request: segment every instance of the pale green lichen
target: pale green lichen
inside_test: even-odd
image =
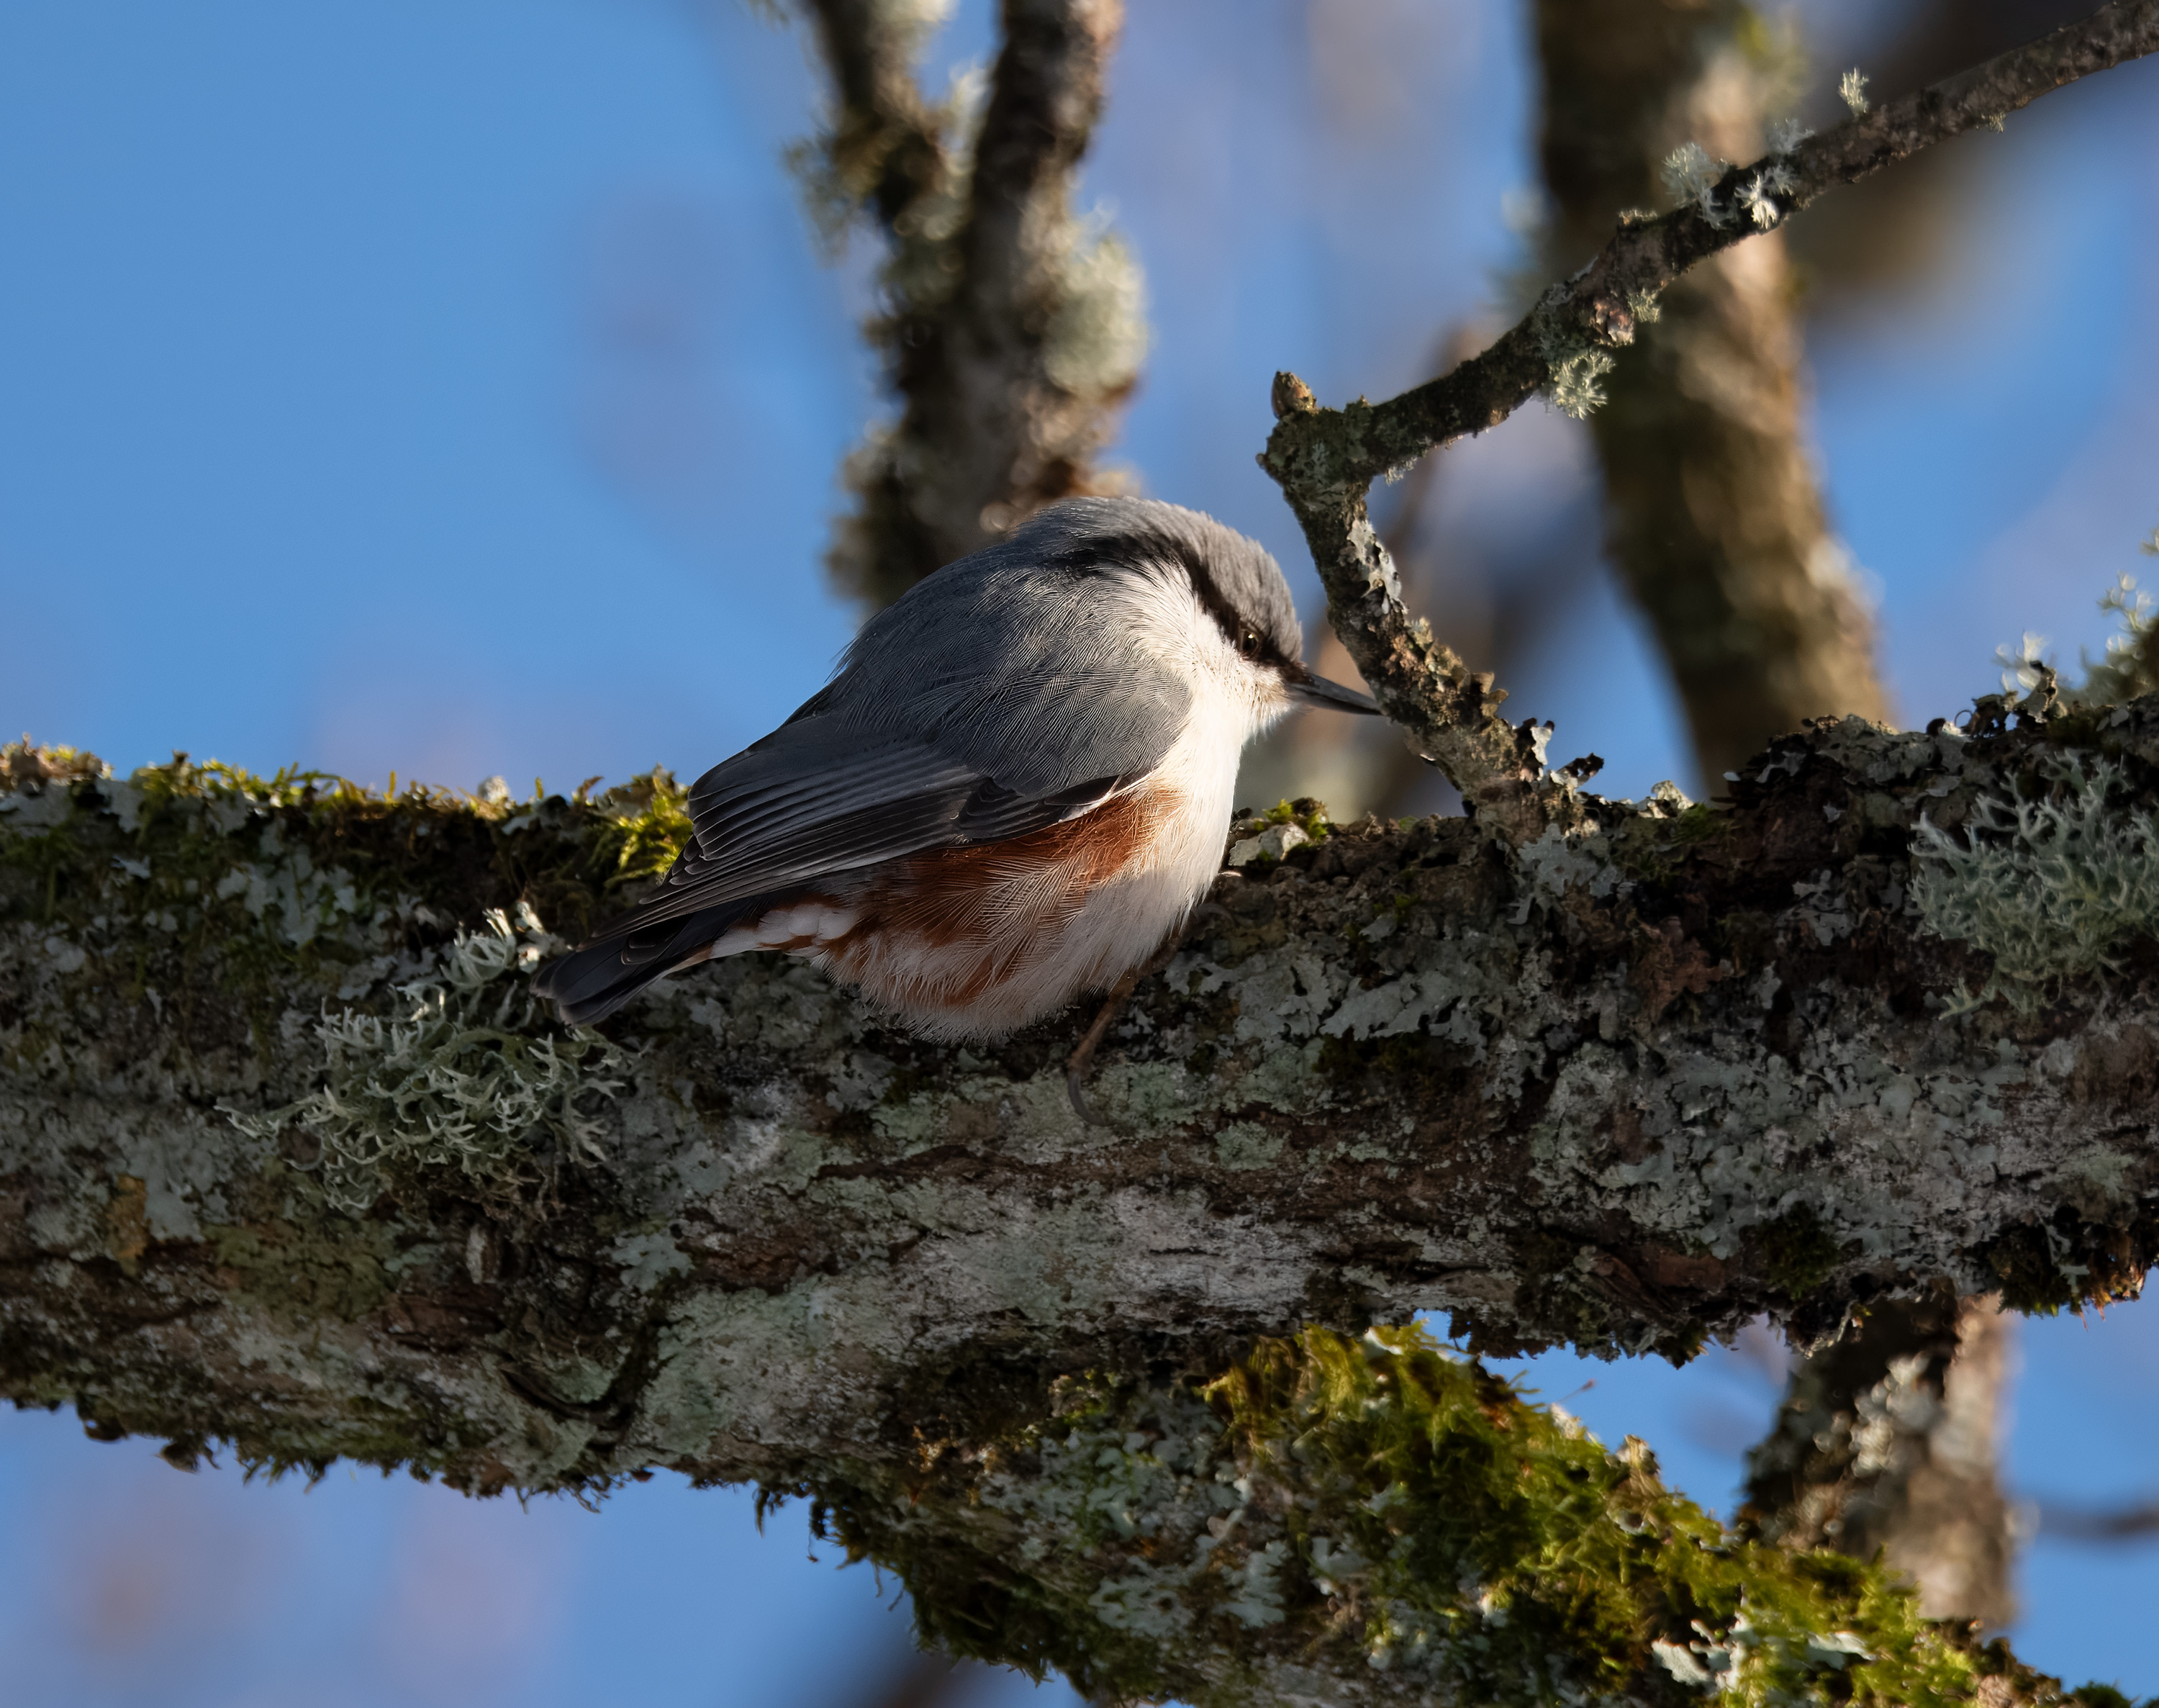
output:
[[[539,1158],[582,1162],[600,1157],[599,1125],[580,1105],[619,1090],[628,1059],[619,1048],[589,1031],[557,1038],[533,1033],[527,981],[552,942],[530,908],[520,903],[515,926],[500,910],[489,913],[485,933],[458,934],[437,970],[396,986],[400,1011],[386,1017],[348,1008],[324,1013],[313,1028],[324,1055],[323,1086],[294,1102],[256,1115],[226,1108],[236,1127],[265,1140],[297,1126],[320,1146],[314,1166],[333,1208],[363,1214],[399,1175],[425,1168],[452,1168],[484,1192],[498,1191]]]
[[[1700,144],[1690,140],[1670,153],[1659,170],[1665,188],[1676,206],[1693,205],[1711,226],[1721,227],[1730,221],[1730,210],[1717,204],[1714,189],[1730,168],[1731,163],[1711,156]]]
[[[1994,970],[1976,996],[1960,986],[1952,1012],[1965,1012],[1998,995],[2020,1013],[2032,1013],[2065,979],[2116,965],[2115,950],[2132,934],[2150,934],[2159,924],[2159,822],[2149,810],[2125,809],[2109,799],[2125,786],[2121,770],[2110,761],[2069,762],[2044,774],[2041,793],[2004,800],[1982,794],[1975,803],[1961,840],[1921,816],[1915,836],[1912,896],[1927,931],[1973,945],[1994,957]]]
[[[1569,302],[1566,283],[1554,283],[1540,297],[1534,311],[1534,331],[1547,376],[1542,392],[1551,405],[1574,419],[1585,419],[1607,401],[1601,382],[1615,367],[1615,359],[1606,350],[1591,343],[1564,313]]]
[[[2100,608],[2116,618],[2117,631],[2109,637],[2104,654],[2097,661],[2084,654],[2084,682],[2064,695],[2072,705],[2115,706],[2159,689],[2159,670],[2155,670],[2154,649],[2159,647],[2159,623],[2151,595],[2140,590],[2134,577],[2125,573],[2099,600]],[[2038,637],[2027,634],[2018,655],[2002,657],[2005,690],[2028,692],[2041,686]]]

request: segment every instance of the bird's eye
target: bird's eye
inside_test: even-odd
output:
[[[1257,656],[1261,648],[1261,638],[1256,630],[1247,628],[1241,630],[1238,642],[1238,650],[1244,657],[1251,658]]]

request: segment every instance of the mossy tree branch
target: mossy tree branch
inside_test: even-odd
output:
[[[2003,1291],[2018,1308],[2055,1308],[2134,1291],[2159,1238],[2153,1055],[2159,1030],[2159,701],[2067,713],[2035,696],[2015,729],[1993,701],[1969,735],[1823,723],[1765,755],[1725,810],[1594,800],[1509,860],[1458,820],[1346,828],[1222,877],[1183,957],[1139,992],[1094,1086],[1119,1131],[1077,1122],[1060,1072],[1080,1016],[972,1051],[920,1043],[789,962],[744,958],[664,984],[594,1037],[568,1038],[523,1003],[522,966],[664,861],[681,831],[680,792],[659,778],[601,799],[488,802],[170,765],[114,780],[91,761],[17,751],[0,822],[0,1391],[23,1403],[73,1402],[97,1431],[158,1433],[182,1461],[219,1441],[265,1465],[403,1464],[469,1488],[593,1487],[658,1466],[814,1493],[852,1542],[901,1566],[945,1643],[1221,1703],[1294,1697],[1294,1668],[1370,1700],[1375,1654],[1434,1665],[1501,1695],[1487,1613],[1517,1606],[1564,1679],[1649,1694],[1732,1661],[1727,1597],[1827,1597],[1791,1617],[1831,1646],[1763,1652],[1821,1672],[1903,1644],[1884,1700],[1971,1700],[1975,1674],[1905,1619],[1878,1570],[1730,1552],[1696,1591],[1680,1517],[1670,1561],[1626,1552],[1630,1461],[1584,1447],[1585,1506],[1521,1493],[1533,1529],[1495,1531],[1473,1585],[1448,1545],[1374,1555],[1363,1408],[1323,1398],[1383,1366],[1323,1336],[1294,1353],[1250,1350],[1299,1322],[1341,1334],[1435,1310],[1488,1353],[1550,1343],[1676,1356],[1765,1311],[1806,1341],[1898,1290]],[[1403,1534],[1463,1493],[1457,1364],[1420,1364]],[[1965,862],[1910,852],[1919,814],[1957,837],[1988,825]],[[1116,1463],[1048,1451],[1099,1427],[1127,1444]],[[2079,861],[2105,867],[2109,925],[2093,926]],[[1207,1477],[1158,1469],[1171,1423]],[[1488,1393],[1492,1429],[1550,1431]],[[2018,793],[2051,798],[2057,820],[1990,806]],[[2034,929],[2084,957],[2030,960]]]
[[[2159,0],[2115,0],[2084,20],[1745,165],[1717,171],[1706,158],[1687,203],[1658,217],[1629,213],[1587,267],[1549,290],[1530,313],[1486,349],[1442,376],[1386,401],[1323,410],[1294,375],[1277,375],[1272,398],[1278,421],[1261,460],[1296,512],[1328,594],[1331,622],[1375,694],[1408,738],[1444,770],[1469,805],[1509,837],[1535,836],[1566,794],[1540,784],[1540,748],[1532,725],[1511,727],[1496,714],[1502,697],[1404,608],[1393,565],[1369,523],[1365,497],[1370,481],[1457,438],[1492,427],[1540,391],[1578,410],[1593,406],[1613,351],[1628,346],[1663,291],[1696,264],[1784,221],[1820,196],[1979,126],[1995,125],[2048,91],[2159,49]]]

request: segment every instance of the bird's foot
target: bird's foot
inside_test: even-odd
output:
[[[1084,1124],[1093,1126],[1114,1126],[1113,1122],[1094,1108],[1086,1092],[1096,1051],[1140,981],[1166,967],[1183,945],[1183,933],[1178,933],[1147,962],[1127,971],[1112,986],[1102,1006],[1067,1062],[1067,1090],[1072,1105]]]

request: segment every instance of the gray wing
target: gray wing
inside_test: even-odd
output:
[[[822,877],[937,847],[1007,840],[1081,815],[1137,777],[1114,772],[1040,794],[1023,794],[931,744],[899,738],[864,746],[821,718],[784,725],[774,737],[708,772],[693,789],[689,803],[694,839],[657,889],[623,923],[640,927],[742,901],[800,888]]]
[[[864,626],[838,675],[776,732],[702,777],[688,802],[696,838],[657,891],[632,915],[639,925],[801,887],[821,877],[935,848],[1005,840],[1079,815],[1152,771],[1182,731],[1190,692],[1168,670],[1133,644],[1116,566],[1045,560],[1039,539],[1025,533],[931,576]]]
[[[826,877],[934,847],[1004,840],[1087,811],[1128,779],[1118,774],[1051,793],[1021,793],[932,743],[895,738],[863,744],[822,717],[800,718],[702,778],[691,796],[694,838],[655,893],[573,951],[541,967],[533,987],[572,1024],[596,1024],[652,980],[691,959],[740,920]]]

